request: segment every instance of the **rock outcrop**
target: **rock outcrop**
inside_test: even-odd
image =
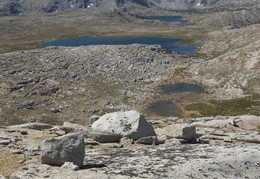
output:
[[[259,159],[260,151],[258,146],[233,145],[229,144],[224,145],[218,144],[214,145],[208,144],[186,144],[182,145],[176,145],[132,148],[124,149],[102,150],[88,151],[85,159],[86,164],[81,170],[75,171],[67,169],[45,165],[39,165],[35,164],[27,166],[23,169],[18,171],[11,175],[10,179],[19,178],[33,178],[36,176],[40,178],[48,177],[56,179],[61,178],[113,178],[117,179],[122,178],[130,179],[147,178],[181,178],[188,179],[192,177],[204,179],[209,178],[234,178],[258,178],[260,174]]]
[[[90,138],[98,142],[102,143],[106,143],[117,142],[122,137],[118,134],[116,134],[111,132],[99,130],[92,129],[91,127],[87,126],[85,126],[78,124],[66,122],[64,122],[63,126],[60,127],[61,130],[65,131],[65,133],[78,132],[79,132],[83,133],[85,137]]]
[[[135,44],[131,45],[122,45],[69,47],[48,47],[30,51],[19,52],[0,54],[0,63],[1,81],[0,92],[1,98],[0,102],[4,107],[0,107],[0,125],[8,125],[31,122],[61,124],[65,121],[78,123],[89,124],[94,120],[89,118],[94,115],[99,115],[103,114],[107,111],[112,111],[135,109],[137,102],[146,100],[147,96],[153,93],[152,83],[166,78],[165,71],[191,60],[176,53],[167,53],[165,49],[157,45],[146,45]],[[16,66],[15,70],[11,69],[12,66]],[[24,81],[32,81],[26,84]],[[32,109],[35,113],[29,113]]]
[[[259,175],[259,162],[258,157],[260,154],[259,146],[260,142],[259,127],[259,116],[247,115],[242,116],[226,116],[191,118],[179,118],[173,117],[155,121],[157,119],[149,120],[153,122],[157,136],[142,137],[138,141],[125,137],[114,143],[101,143],[93,140],[93,137],[87,136],[85,132],[90,129],[94,131],[91,127],[66,122],[64,126],[55,126],[50,129],[41,129],[43,130],[21,128],[23,126],[0,128],[0,141],[8,140],[9,142],[5,144],[0,144],[0,156],[5,157],[9,155],[23,155],[22,160],[19,158],[15,163],[21,165],[20,168],[24,168],[14,173],[10,178],[31,178],[36,176],[40,178],[48,177],[53,178],[69,178],[86,176],[86,178],[150,178],[189,178],[192,176],[195,178],[223,177],[230,178],[235,175],[239,178],[257,178]],[[196,126],[196,135],[189,135],[191,139],[196,136],[196,142],[187,143],[189,137],[185,137],[185,127],[191,131],[187,134],[193,134]],[[38,161],[36,156],[42,153],[42,159],[47,156],[48,165],[42,164]],[[72,152],[73,147],[79,143],[82,152]],[[62,160],[58,158],[64,157],[64,151],[73,154]],[[70,126],[72,130],[66,130],[67,134],[61,131],[64,127],[68,128]],[[74,161],[78,153],[81,153],[78,163]],[[5,161],[0,160],[2,166],[8,165]],[[43,147],[39,144],[46,138],[52,138],[45,140]],[[85,133],[85,143],[80,143],[83,139],[83,133]],[[1,168],[0,172],[9,177],[3,169]],[[45,143],[51,143],[51,147],[46,147]],[[63,167],[55,167],[51,165],[58,165]],[[26,135],[20,131],[27,131]],[[62,135],[62,137],[54,138],[58,135]],[[29,163],[34,163],[31,165],[25,165]],[[9,168],[14,165],[10,164]],[[157,126],[159,124],[164,127]]]
[[[66,162],[71,162],[76,165],[80,167],[84,165],[83,164],[85,153],[84,137],[83,134],[79,133],[71,133],[73,134],[68,134],[61,137],[44,140],[42,144],[41,163],[43,164],[47,164],[56,166],[60,166],[64,164]]]
[[[15,125],[7,127],[10,129],[15,128],[21,128],[30,129],[39,130],[50,129],[55,126],[53,126],[53,125],[41,123],[25,123],[27,124]]]
[[[159,135],[165,135],[169,138],[185,139],[186,140],[190,142],[191,141],[196,141],[197,136],[196,133],[196,127],[192,126],[188,124],[173,124],[164,128],[160,128],[156,130],[156,133]]]
[[[126,137],[131,138],[135,140],[139,139],[143,137],[153,136],[157,136],[153,128],[146,120],[141,114],[136,111],[132,110],[133,111],[109,113],[101,117],[95,122],[90,126],[94,129],[96,129],[106,131],[120,135],[124,137]]]

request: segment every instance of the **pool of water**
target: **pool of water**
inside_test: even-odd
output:
[[[201,93],[205,93],[205,89],[201,86],[196,84],[182,83],[175,83],[177,84],[161,85],[160,88],[161,89],[163,94],[179,93],[184,92],[188,92]]]
[[[161,101],[151,104],[152,105],[148,107],[148,112],[153,113],[155,113],[157,115],[167,117],[173,116],[177,117],[181,117],[181,111],[172,101],[168,100],[164,101]]]
[[[61,40],[52,41],[41,44],[39,47],[54,46],[77,46],[98,45],[119,45],[140,44],[144,44],[153,45],[155,44],[160,45],[167,49],[175,52],[179,52],[188,55],[194,53],[197,49],[197,47],[193,46],[189,46],[181,45],[177,44],[184,39],[169,38],[163,37],[107,37],[87,36],[80,36],[82,37],[78,37]]]

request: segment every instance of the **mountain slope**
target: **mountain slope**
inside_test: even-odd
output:
[[[165,1],[161,0],[104,0],[106,1],[100,0],[0,0],[0,15],[13,15],[33,13],[48,13],[57,12],[78,11],[95,9],[110,10],[121,8],[126,8],[132,6],[155,7],[167,9],[206,9],[211,11],[240,10],[251,10],[253,9],[259,11],[260,7],[259,3],[254,0],[231,0],[227,1],[223,0],[169,0]]]

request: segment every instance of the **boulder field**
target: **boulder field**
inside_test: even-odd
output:
[[[1,160],[1,168],[2,177],[19,178],[192,178],[256,178],[260,176],[260,167],[259,162],[260,150],[259,145],[260,141],[259,128],[260,117],[251,115],[237,116],[225,116],[194,118],[185,118],[171,117],[160,120],[151,119],[147,119],[134,110],[130,111],[109,113],[99,117],[95,115],[95,120],[92,125],[83,126],[79,124],[66,122],[62,125],[47,125],[43,123],[33,123],[4,127],[0,128],[0,150],[6,154],[1,158],[8,158],[8,155],[22,156],[22,160],[14,161],[9,166]],[[145,134],[136,138],[136,134],[131,136],[128,132]],[[16,170],[8,173],[5,169],[11,168],[16,166]],[[107,128],[96,128],[100,122],[104,126],[111,126]],[[140,124],[148,124],[149,131],[146,126]],[[110,125],[113,123],[117,124],[115,126]]]

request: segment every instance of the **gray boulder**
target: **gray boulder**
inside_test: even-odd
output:
[[[11,143],[12,143],[12,141],[8,139],[9,140],[2,140],[0,141],[0,145],[7,145]]]
[[[258,130],[260,127],[260,116],[248,115],[245,115],[241,116],[237,119],[234,120],[235,125],[241,128],[241,129],[248,130]]]
[[[68,122],[64,122],[63,126],[60,127],[61,130],[65,131],[66,135],[67,133],[78,132],[83,132],[84,130],[88,130],[89,127],[78,124],[76,124]]]
[[[76,164],[75,166],[72,162],[66,162],[60,167],[62,168],[71,170],[75,171],[79,170],[79,168]]]
[[[116,143],[106,143],[101,145],[104,147],[109,148],[121,148],[124,146],[122,144]]]
[[[137,140],[143,137],[153,136],[157,136],[153,128],[139,112],[132,110],[131,111],[123,112],[116,112],[107,114],[101,117],[95,122],[90,126],[94,129],[111,132],[119,135]]]
[[[83,163],[85,155],[84,135],[80,133],[71,133],[73,134],[68,134],[61,137],[44,140],[42,144],[41,163],[43,164],[47,164],[56,166],[60,166],[64,164],[66,162],[71,162],[79,166],[83,166]]]
[[[83,125],[66,122],[64,122],[63,126],[60,127],[61,130],[65,131],[65,133],[79,132],[83,133],[86,138],[90,138],[98,142],[105,143],[117,142],[121,137],[120,135],[113,133],[99,130],[95,130],[87,126],[83,126]]]
[[[29,129],[38,130],[50,129],[54,127],[53,125],[41,123],[28,123],[24,124],[18,125],[9,126],[8,129],[19,128],[25,128]]]
[[[113,133],[104,131],[96,130],[90,129],[92,130],[85,130],[84,133],[85,137],[90,138],[96,141],[101,143],[105,143],[118,142],[121,137],[120,135]]]
[[[156,133],[159,135],[165,135],[169,138],[173,138],[184,139],[188,141],[194,141],[196,138],[196,127],[192,126],[188,124],[173,124],[164,128],[160,128],[156,129]]]
[[[143,137],[137,140],[136,143],[141,144],[154,145],[158,144],[158,141],[156,136],[150,136],[148,137]]]

